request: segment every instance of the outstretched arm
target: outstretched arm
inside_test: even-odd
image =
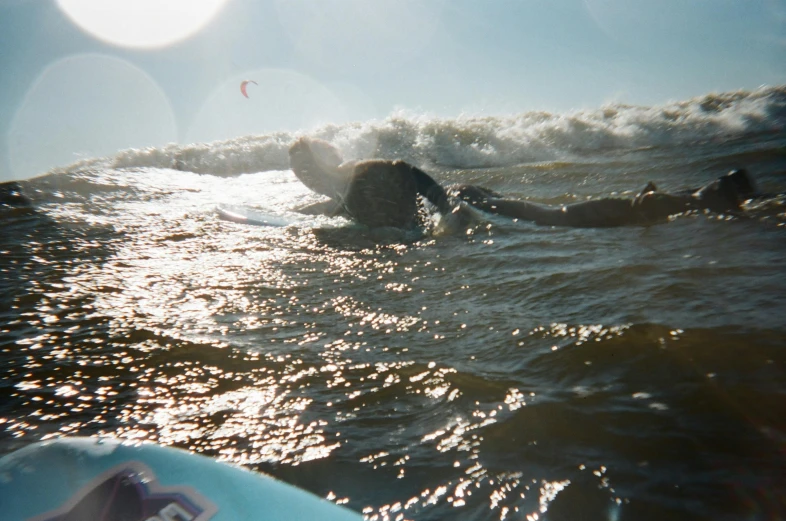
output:
[[[456,193],[459,198],[476,208],[487,212],[523,220],[545,223],[561,222],[566,218],[562,214],[561,207],[554,208],[526,201],[506,198],[491,190],[473,185],[462,185],[455,188]]]
[[[418,193],[435,205],[440,213],[445,218],[443,222],[448,229],[464,229],[477,221],[477,215],[467,206],[456,200],[449,195],[446,190],[427,174],[416,167],[410,166],[417,187]]]
[[[454,206],[450,201],[450,197],[443,187],[439,185],[436,181],[427,174],[416,167],[411,166],[411,170],[415,179],[418,192],[436,206],[440,213],[445,214],[451,212]]]

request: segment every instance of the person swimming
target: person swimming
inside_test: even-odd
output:
[[[470,218],[469,210],[448,194],[446,190],[425,172],[403,161],[369,160],[343,162],[337,149],[323,140],[304,137],[297,140],[289,149],[290,163],[294,173],[302,183],[315,192],[326,196],[331,199],[299,210],[305,213],[323,213],[329,215],[345,215],[368,227],[384,227],[412,228],[421,224],[418,197],[421,196],[433,204],[442,215],[456,215],[465,220]]]
[[[547,205],[504,197],[493,191],[473,185],[461,185],[450,190],[455,196],[476,208],[490,213],[533,222],[537,224],[578,227],[611,227],[633,225],[648,225],[663,221],[674,215],[694,211],[708,211],[714,213],[735,213],[741,210],[740,204],[755,192],[753,183],[745,170],[734,170],[703,187],[674,193],[660,192],[652,181],[633,199],[617,198],[604,198],[557,206]]]
[[[661,193],[651,181],[634,199],[604,198],[557,206],[553,206],[505,197],[491,190],[473,185],[460,185],[446,190],[425,172],[403,161],[371,160],[344,162],[338,150],[324,140],[302,137],[289,148],[290,161],[294,174],[312,190],[331,199],[302,209],[303,213],[324,213],[330,215],[344,215],[370,227],[386,226],[409,228],[419,225],[418,195],[433,203],[441,214],[456,217],[460,223],[473,222],[472,212],[462,202],[482,211],[545,225],[580,227],[608,227],[655,224],[677,214],[693,211],[709,211],[715,213],[738,212],[743,199],[754,192],[754,186],[745,170],[736,170],[703,187],[674,193]]]

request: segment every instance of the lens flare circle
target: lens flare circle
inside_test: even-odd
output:
[[[54,167],[69,165],[80,160],[108,155],[122,149],[164,145],[177,139],[178,133],[177,123],[168,98],[154,79],[133,64],[119,58],[100,54],[82,54],[67,57],[50,64],[31,86],[13,117],[7,137],[10,165],[15,178],[21,179],[40,174]]]

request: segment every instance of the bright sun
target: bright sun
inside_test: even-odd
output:
[[[93,36],[112,44],[128,47],[145,48],[153,48],[165,46],[187,38],[206,25],[228,0],[57,0],[60,9],[78,26]]]

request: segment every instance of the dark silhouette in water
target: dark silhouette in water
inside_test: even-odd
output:
[[[342,162],[339,152],[331,145],[321,140],[301,138],[292,145],[289,152],[291,166],[296,175],[308,188],[332,199],[300,210],[306,213],[324,213],[330,215],[346,215],[369,227],[385,227],[414,228],[419,222],[418,195],[425,197],[443,214],[456,212],[466,214],[466,210],[455,204],[445,190],[425,172],[403,161],[373,160]]]
[[[290,162],[295,175],[309,188],[331,199],[302,209],[304,213],[324,213],[330,215],[346,215],[369,227],[387,226],[409,228],[418,225],[418,195],[425,197],[443,214],[456,214],[462,222],[471,222],[471,214],[461,201],[486,212],[547,225],[582,227],[608,227],[652,224],[666,220],[670,216],[691,211],[706,211],[724,213],[740,211],[741,202],[756,191],[745,170],[736,170],[703,187],[675,193],[663,193],[651,182],[633,199],[605,198],[558,206],[546,205],[505,197],[489,189],[472,185],[461,185],[450,189],[453,196],[423,171],[403,161],[375,160],[343,162],[337,149],[325,141],[303,137],[290,147]]]
[[[614,198],[605,198],[558,206],[546,205],[504,197],[493,191],[472,185],[462,185],[452,190],[458,198],[483,211],[546,225],[581,227],[608,227],[652,224],[666,220],[669,216],[692,211],[709,211],[715,213],[732,213],[741,211],[740,204],[754,193],[754,186],[745,170],[735,170],[703,187],[674,193],[661,193],[651,181],[634,199]]]
[[[0,207],[5,208],[30,208],[32,205],[28,197],[24,193],[18,182],[10,182],[0,183]]]

